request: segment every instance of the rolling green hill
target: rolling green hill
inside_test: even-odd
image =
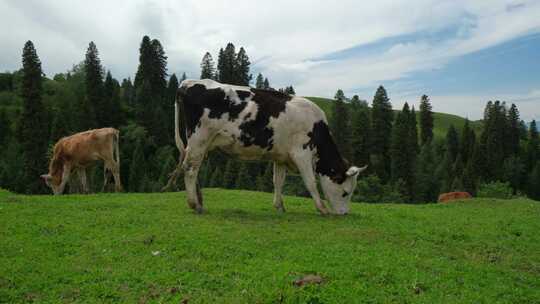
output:
[[[540,299],[540,204],[529,200],[473,200],[443,204],[417,205],[353,204],[350,215],[343,217],[323,217],[318,215],[310,199],[285,197],[286,214],[273,211],[271,193],[204,189],[206,214],[197,215],[187,208],[184,193],[68,195],[64,196],[26,196],[0,192],[0,303],[34,302],[44,303],[407,303],[538,303]],[[308,274],[318,275],[325,281],[320,285],[294,286],[292,282]]]
[[[434,115],[434,130],[433,130],[435,138],[441,139],[445,137],[448,129],[450,125],[454,125],[458,130],[462,129],[465,122],[465,118],[452,114],[435,112]],[[333,100],[325,98],[317,97],[305,97],[317,104],[327,115],[329,118],[332,114],[332,104]],[[479,135],[482,127],[482,121],[472,121],[471,124],[472,128],[476,131],[477,135]],[[417,117],[419,117],[419,113],[417,111]]]

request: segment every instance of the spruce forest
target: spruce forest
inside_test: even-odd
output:
[[[159,40],[144,36],[140,44],[138,69],[133,78],[117,80],[100,61],[98,46],[91,41],[85,53],[81,49],[81,61],[67,72],[48,77],[43,74],[39,52],[29,40],[22,49],[22,69],[0,74],[0,147],[0,187],[17,193],[36,194],[51,193],[39,176],[46,172],[52,147],[62,137],[93,128],[112,127],[120,130],[120,146],[122,182],[127,192],[159,192],[178,162],[178,152],[174,144],[174,100],[179,83],[186,78],[210,78],[225,83],[282,91],[288,94],[297,94],[292,85],[282,88],[273,88],[269,79],[260,73],[254,78],[250,71],[250,59],[245,49],[229,43],[218,51],[216,62],[210,51],[202,56],[200,75],[168,75],[166,50]],[[441,192],[466,191],[476,196],[497,196],[503,198],[524,196],[540,201],[540,142],[536,121],[521,121],[519,110],[515,105],[496,100],[486,102],[483,119],[476,122],[466,120],[463,126],[448,126],[445,136],[434,136],[434,113],[429,96],[421,96],[418,110],[404,101],[391,100],[384,86],[380,86],[368,101],[356,96],[347,96],[338,87],[333,102],[325,109],[334,138],[343,156],[358,166],[369,165],[367,172],[360,177],[353,201],[375,203],[434,203]],[[240,162],[217,151],[211,151],[199,174],[201,187],[254,190],[272,192],[272,164],[268,162]],[[289,173],[284,192],[290,195],[309,196],[299,175]],[[101,191],[104,171],[98,166],[87,172],[93,192]],[[70,184],[69,192],[75,193],[79,190],[75,181]],[[179,178],[175,190],[183,190],[183,181]]]

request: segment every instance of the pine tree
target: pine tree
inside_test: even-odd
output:
[[[71,101],[62,94],[59,97],[57,101],[58,102],[58,106],[54,114],[51,129],[51,134],[50,138],[51,142],[56,142],[61,138],[70,134],[74,131],[72,116],[73,116],[73,110],[71,105]]]
[[[540,200],[540,163],[537,163],[532,171],[529,176],[528,181],[528,192],[527,194],[529,198],[536,200]]]
[[[269,78],[265,78],[264,81],[264,89],[271,89],[268,79]]]
[[[168,131],[168,127],[162,122],[170,120],[171,104],[168,98],[167,83],[167,58],[160,42],[156,39],[150,40],[149,36],[144,36],[140,48],[139,65],[135,79],[136,97],[136,114],[137,122],[146,128],[155,141],[158,147],[172,142],[172,137]]]
[[[502,165],[503,169],[503,180],[509,182],[509,183],[513,190],[514,194],[516,194],[518,189],[522,188],[522,183],[525,172],[525,167],[523,163],[518,156],[514,155],[507,158]]]
[[[374,166],[377,174],[382,181],[385,182],[389,180],[391,169],[389,153],[391,142],[393,115],[392,106],[385,90],[383,86],[379,86],[373,99],[371,115],[372,131],[372,138],[371,142],[372,146],[372,152],[374,155]]]
[[[447,151],[449,154],[450,159],[449,159],[451,163],[454,163],[456,159],[459,152],[459,140],[457,132],[453,125],[451,125],[448,130],[446,136],[446,143]]]
[[[129,172],[128,185],[130,192],[140,192],[142,188],[140,187],[144,187],[144,181],[146,174],[146,167],[145,169],[146,162],[144,152],[144,145],[143,140],[139,140],[136,145],[135,151],[133,152],[132,161],[129,167]]]
[[[351,138],[352,162],[357,165],[364,165],[369,163],[371,130],[371,122],[370,111],[367,102],[359,99],[356,94],[351,100],[352,113],[351,126]]]
[[[238,171],[237,161],[233,159],[229,159],[225,168],[225,171],[223,175],[223,181],[222,186],[225,188],[230,189],[234,188],[236,180],[236,176]]]
[[[462,157],[464,163],[466,164],[472,156],[475,147],[476,141],[476,136],[474,130],[470,127],[470,123],[468,119],[466,119],[462,131],[461,141],[460,148],[460,153]]]
[[[152,51],[151,64],[150,68],[151,70],[150,79],[154,96],[157,98],[163,98],[166,92],[167,82],[166,80],[168,75],[167,72],[167,57],[163,48],[161,44],[156,38],[151,41]],[[163,99],[162,102],[166,102]]]
[[[222,187],[223,183],[223,179],[221,171],[221,168],[217,167],[216,167],[213,172],[210,179],[209,183],[209,187],[215,188]]]
[[[113,127],[113,120],[115,120],[112,115],[115,115],[115,111],[113,111],[113,108],[116,108],[116,111],[120,111],[120,107],[119,104],[112,105],[119,102],[115,97],[116,90],[114,81],[109,70],[106,75],[104,84],[103,85],[103,99],[102,112],[100,112],[101,120],[101,125],[104,127]]]
[[[435,173],[437,167],[436,160],[431,143],[429,142],[422,146],[417,162],[415,180],[414,201],[425,203],[431,202],[435,202],[439,193],[439,185]]]
[[[464,190],[472,195],[476,195],[477,183],[477,178],[476,176],[472,158],[471,158],[466,165],[461,178]]]
[[[345,98],[344,94],[342,90],[338,90],[335,96],[335,100],[333,104],[332,118],[330,124],[330,129],[339,151],[344,158],[350,159],[351,155],[351,147],[350,142],[351,138],[350,134],[349,121],[349,115],[347,107],[344,102]]]
[[[403,109],[397,116],[392,133],[391,152],[391,172],[392,182],[396,184],[401,181],[403,182],[401,194],[404,196],[406,201],[411,201],[414,193],[414,167],[416,159],[416,148],[410,144],[412,141],[411,136],[412,132],[410,131],[411,125],[411,114],[408,103],[405,103]]]
[[[201,74],[200,79],[215,79],[216,75],[215,66],[215,64],[211,55],[209,52],[206,52],[201,62]]]
[[[273,164],[274,163],[270,162],[266,165],[266,167],[263,173],[258,176],[256,182],[256,187],[257,191],[268,192],[272,192],[273,186]]]
[[[286,87],[284,92],[287,94],[292,95],[296,95],[296,93],[292,85],[290,86],[288,86]]]
[[[486,167],[486,158],[484,153],[486,153],[485,145],[481,141],[477,141],[473,150],[472,157],[468,162],[471,166],[471,171],[472,175],[477,183],[477,186],[481,182],[485,182],[485,174],[487,170]]]
[[[167,118],[167,122],[169,122],[167,125],[167,134],[174,134],[174,110],[174,105],[176,98],[176,94],[179,87],[179,83],[177,77],[173,73],[169,79],[167,90],[167,102],[164,108]]]
[[[47,164],[46,156],[49,132],[46,111],[41,99],[42,87],[42,74],[41,63],[33,44],[31,41],[27,41],[23,49],[22,60],[23,61],[21,94],[23,101],[23,109],[19,124],[18,138],[24,152],[23,157],[24,161],[23,170],[23,181],[26,186],[24,190],[27,193],[44,193],[46,189],[43,182],[39,178],[40,175],[46,172]]]
[[[520,121],[519,112],[516,105],[512,103],[507,116],[508,126],[507,137],[505,141],[508,146],[508,151],[507,151],[509,155],[516,155],[519,153],[520,135]]]
[[[454,162],[452,170],[455,178],[458,177],[459,179],[462,175],[464,170],[465,165],[462,158],[461,154],[458,154]],[[464,190],[459,190],[462,191]],[[456,189],[455,191],[457,191]]]
[[[494,181],[502,179],[502,164],[507,155],[508,147],[508,143],[506,142],[508,126],[505,103],[498,101],[493,102],[489,101],[484,112],[484,128],[480,139],[481,147],[483,148],[482,155],[485,159],[483,177],[486,182]]]
[[[107,123],[105,117],[108,111],[103,96],[103,70],[96,45],[92,42],[90,42],[86,54],[86,58],[84,63],[86,91],[86,101],[88,104],[90,112],[85,114],[85,119],[84,124],[86,128],[105,127]]]
[[[520,140],[527,140],[528,136],[528,129],[526,124],[524,120],[520,120],[520,128],[519,126],[520,132]]]
[[[446,151],[441,159],[438,164],[435,175],[436,175],[438,181],[440,186],[439,191],[442,193],[451,191],[453,180],[454,182],[455,175],[453,172],[453,162],[451,160],[452,157],[448,151]]]
[[[137,88],[141,87],[145,79],[148,80],[151,74],[151,68],[153,52],[150,38],[145,35],[142,40],[139,50],[139,65],[135,76],[134,83],[134,87]]]
[[[421,144],[423,145],[429,142],[433,139],[433,125],[434,127],[432,107],[429,97],[426,95],[421,96],[420,111],[420,134]]]
[[[409,133],[410,145],[413,149],[414,153],[416,154],[420,152],[420,149],[418,141],[418,129],[416,116],[416,112],[414,107],[413,105],[411,112],[409,116]]]
[[[245,86],[249,86],[252,76],[249,72],[250,70],[250,64],[249,58],[246,53],[244,48],[241,47],[236,57],[236,62],[234,70],[236,78],[235,84]]]
[[[252,178],[250,177],[246,163],[241,163],[238,172],[235,182],[235,188],[238,189],[243,189],[247,190],[255,188],[253,186]]]
[[[129,78],[123,80],[122,83],[121,87],[122,91],[121,98],[122,102],[126,104],[126,105],[133,106],[135,103],[135,90],[132,83],[130,78],[128,77]]]
[[[5,141],[6,142],[10,135],[10,122],[7,116],[6,112],[4,108],[0,108],[0,146],[4,146]]]
[[[225,49],[220,49],[218,60],[218,77],[220,82],[230,84],[238,84],[236,80],[240,78],[236,76],[237,69],[236,64],[237,66],[237,56],[234,44],[228,43]]]
[[[256,85],[254,86],[258,89],[265,89],[264,81],[263,76],[260,72],[257,76],[256,81]]]
[[[136,90],[136,99],[135,117],[138,122],[147,129],[152,123],[153,115],[154,108],[150,102],[147,102],[152,99],[151,86],[149,81],[144,81]]]
[[[540,140],[535,119],[530,123],[529,132],[529,140],[527,146],[527,171],[529,172],[533,170],[538,162],[539,155],[540,149]]]

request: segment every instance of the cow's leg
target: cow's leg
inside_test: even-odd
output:
[[[310,193],[315,202],[315,206],[323,216],[329,213],[323,202],[320,197],[317,187],[316,178],[314,172],[312,160],[312,155],[310,150],[303,150],[302,148],[301,152],[293,153],[292,157],[294,162],[298,169],[303,179],[307,189]]]
[[[120,171],[119,164],[114,160],[105,160],[104,163],[104,179],[103,190],[105,190],[106,186],[109,182],[109,179],[111,174],[111,172],[114,179],[115,185],[115,192],[122,192],[122,188],[120,176]]]
[[[200,187],[197,180],[199,171],[204,155],[195,157],[188,152],[183,165],[184,169],[184,179],[187,196],[188,206],[193,209],[198,213],[202,213],[203,209],[202,198]]]
[[[72,169],[70,165],[65,164],[63,168],[62,180],[58,188],[58,192],[54,194],[56,194],[59,195],[63,193],[65,189],[66,184],[68,183],[71,175],[71,171]]]
[[[285,210],[283,203],[282,194],[282,189],[285,181],[286,175],[286,166],[278,163],[274,161],[273,168],[273,172],[274,194],[274,199],[273,203],[275,208],[279,211],[284,212]]]
[[[110,171],[110,170],[106,164],[103,169],[104,170],[103,173],[104,178],[103,179],[103,183],[102,192],[105,192],[107,188],[107,184],[109,183]]]
[[[115,184],[115,192],[122,192],[123,190],[122,183],[121,185],[120,170],[119,165],[116,163],[115,163],[112,168],[112,172]]]
[[[89,193],[88,180],[87,182],[86,170],[83,168],[79,168],[77,171],[78,176],[79,176],[83,192],[83,193],[87,194]]]
[[[183,164],[184,174],[184,179],[187,197],[188,206],[199,213],[203,213],[202,195],[197,179],[200,167],[206,155],[208,144],[208,138],[212,138],[203,130],[200,129],[190,137],[186,149],[186,153]]]

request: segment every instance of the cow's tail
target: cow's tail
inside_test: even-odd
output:
[[[176,145],[179,150],[180,154],[180,158],[182,161],[185,153],[185,146],[180,134],[180,110],[182,106],[182,102],[181,98],[179,94],[178,93],[176,98],[175,105],[175,139]]]
[[[113,137],[113,156],[117,164],[118,170],[120,166],[120,158],[119,139],[119,132],[117,129]]]

